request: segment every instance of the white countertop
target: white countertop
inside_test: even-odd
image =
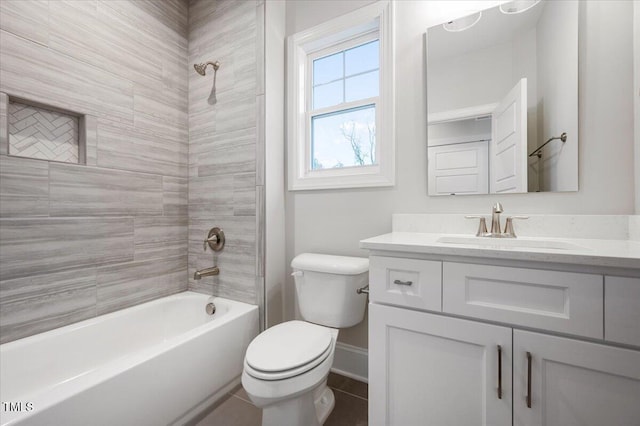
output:
[[[496,246],[480,246],[472,244],[452,244],[437,241],[442,238],[475,238],[471,235],[462,234],[425,233],[408,232],[393,232],[360,241],[360,247],[371,250],[453,256],[459,256],[503,259],[523,261],[546,262],[619,268],[640,269],[640,242],[627,240],[584,239],[578,238],[543,238],[544,241],[571,243],[576,246],[569,249],[545,248],[499,247],[500,239],[496,240]],[[523,237],[518,237],[518,240],[540,240],[535,238]],[[479,239],[488,240],[488,237],[475,237]]]

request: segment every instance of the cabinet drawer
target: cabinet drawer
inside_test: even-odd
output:
[[[370,302],[384,303],[436,311],[441,311],[441,304],[442,262],[433,261],[375,256],[370,256]]]
[[[603,277],[599,275],[528,269],[444,262],[443,267],[443,311],[450,313],[530,327],[602,339],[603,335]]]
[[[630,278],[605,276],[605,302],[604,306],[605,322],[605,340],[632,345],[640,346],[640,278]]]

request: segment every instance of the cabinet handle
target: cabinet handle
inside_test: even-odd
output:
[[[411,286],[413,284],[412,281],[403,281],[396,279],[395,281],[394,279],[394,284],[399,285]]]
[[[498,357],[498,387],[497,389],[498,399],[502,399],[502,349],[501,345],[497,345]]]
[[[530,352],[526,352],[527,362],[527,388],[526,403],[528,408],[531,408],[531,385],[532,363],[532,356]]]

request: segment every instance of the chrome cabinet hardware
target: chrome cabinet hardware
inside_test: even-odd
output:
[[[208,245],[213,251],[218,251],[222,250],[225,244],[225,236],[223,231],[217,227],[213,227],[209,232],[206,239],[204,241],[204,251],[206,251]]]
[[[498,387],[497,389],[498,399],[502,399],[502,349],[501,345],[497,345],[498,359]]]
[[[414,283],[411,281],[402,281],[398,279],[395,279],[393,283],[397,285],[411,286]]]
[[[531,388],[532,364],[532,355],[530,352],[526,352],[527,362],[527,387],[526,404],[529,409],[532,405]]]

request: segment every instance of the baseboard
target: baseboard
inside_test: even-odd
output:
[[[368,351],[365,349],[339,342],[337,342],[335,352],[333,364],[331,370],[332,372],[363,382],[368,383]]]

